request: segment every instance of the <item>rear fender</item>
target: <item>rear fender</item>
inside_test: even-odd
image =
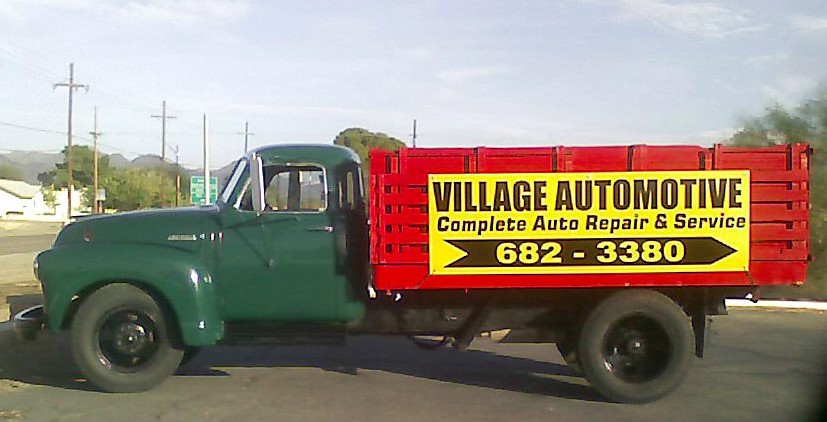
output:
[[[82,300],[88,294],[104,285],[115,282],[126,282],[136,285],[156,297],[160,304],[172,311],[185,344],[190,346],[211,345],[224,336],[224,328],[218,308],[217,295],[209,270],[197,254],[187,250],[153,245],[125,244],[88,244],[62,246],[40,253],[37,258],[38,274],[44,289],[47,327],[54,331],[63,327],[70,319],[73,300]]]

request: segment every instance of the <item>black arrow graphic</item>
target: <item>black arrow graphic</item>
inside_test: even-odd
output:
[[[712,237],[701,237],[697,238],[683,237],[681,238],[630,238],[608,239],[525,239],[503,240],[445,240],[450,244],[467,254],[444,267],[448,268],[489,267],[574,266],[641,266],[664,265],[710,265],[736,252],[735,249]],[[535,263],[527,264],[518,260],[511,264],[500,263],[497,258],[497,248],[504,242],[513,243],[517,254],[519,254],[520,245],[527,242],[535,243],[540,248],[537,252],[540,256]],[[642,243],[654,241],[660,243],[661,260],[649,262],[639,258],[636,262],[625,262],[618,257],[629,256],[630,252],[620,245],[627,241],[637,243],[638,257],[643,252]],[[677,261],[668,261],[663,253],[667,242],[681,241],[683,248],[682,257]],[[544,243],[555,243],[560,245],[560,252],[555,256],[560,258],[557,263],[542,263],[543,257],[552,252],[553,248],[541,248]],[[607,240],[614,243],[614,252],[618,258],[611,262],[601,262],[597,257],[603,257],[606,261],[607,253],[605,247],[599,248],[598,244]]]

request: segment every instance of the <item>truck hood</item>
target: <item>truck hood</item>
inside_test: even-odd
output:
[[[209,206],[169,209],[159,209],[121,213],[110,215],[85,217],[64,227],[57,237],[54,247],[83,243],[97,243],[106,242],[129,243],[168,244],[178,247],[196,243],[198,239],[208,239],[217,233],[219,208],[215,205]]]

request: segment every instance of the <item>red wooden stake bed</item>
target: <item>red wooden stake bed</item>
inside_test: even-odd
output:
[[[370,157],[371,174],[369,183],[371,260],[375,287],[381,291],[457,289],[542,288],[576,288],[642,286],[657,287],[682,286],[735,286],[801,284],[805,281],[809,258],[809,237],[808,160],[811,149],[803,143],[759,148],[680,146],[655,146],[647,145],[592,147],[486,148],[412,148],[393,152],[373,150]],[[603,172],[694,171],[749,170],[749,265],[746,271],[632,273],[526,274],[505,270],[491,274],[433,274],[429,267],[429,175],[441,174],[534,173],[588,173],[598,177]]]

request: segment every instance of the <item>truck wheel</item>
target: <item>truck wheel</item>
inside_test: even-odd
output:
[[[694,344],[693,334],[688,319],[683,311],[674,301],[662,294],[649,290],[617,292],[596,306],[586,319],[581,331],[578,346],[579,362],[585,376],[592,386],[609,399],[624,403],[644,403],[653,401],[669,393],[684,379],[691,361]]]
[[[159,306],[151,296],[137,287],[126,284],[112,284],[101,288],[88,297],[81,305],[72,323],[71,330],[71,341],[75,361],[83,375],[93,384],[106,392],[134,392],[147,390],[161,383],[176,370],[182,359],[184,351],[173,346],[170,329]]]

